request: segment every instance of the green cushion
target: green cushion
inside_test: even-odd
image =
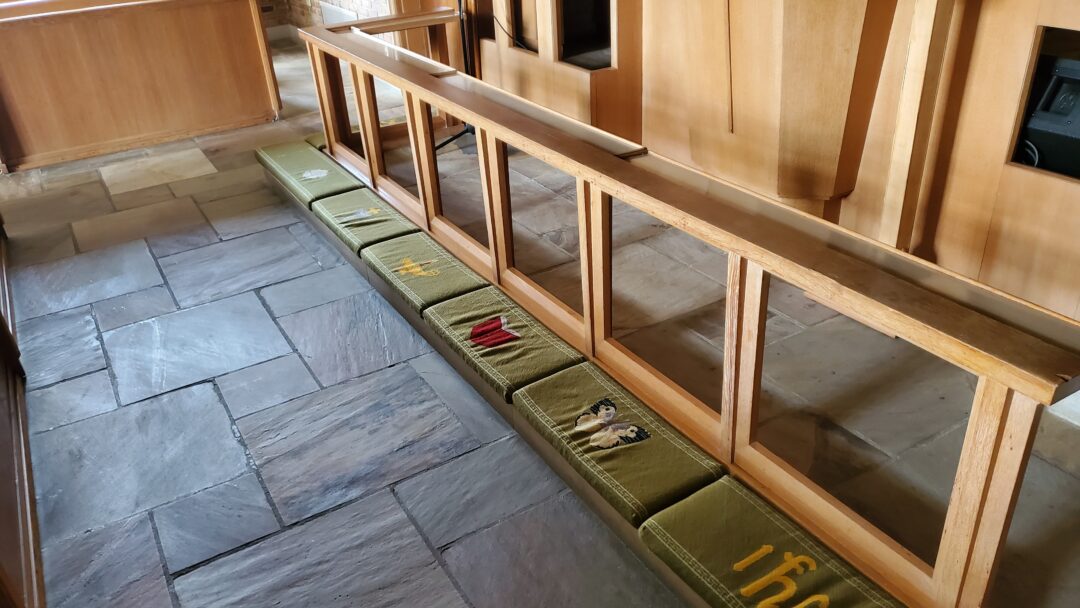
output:
[[[394,238],[417,232],[418,228],[368,189],[362,188],[317,201],[312,206],[313,213],[332,229],[355,253],[365,247]]]
[[[313,147],[319,150],[323,150],[327,147],[327,143],[325,134],[320,132],[321,133],[312,134],[305,138],[305,142],[306,142]]]
[[[562,455],[619,513],[636,527],[648,517],[721,477],[723,470],[720,464],[695,446],[646,406],[593,364],[585,363],[562,371],[516,391],[513,396],[514,405]]]
[[[414,309],[420,312],[432,305],[487,286],[488,283],[426,235],[419,233],[405,236],[380,243],[364,249],[360,255],[369,266],[400,293]]]
[[[509,402],[514,391],[532,382],[583,361],[582,355],[573,349],[512,302],[495,287],[487,287],[429,307],[423,314],[425,320],[490,384]]]
[[[258,149],[256,154],[259,161],[271,173],[301,202],[310,207],[311,202],[336,194],[360,188],[362,183],[326,156],[304,141],[273,145]]]
[[[821,545],[802,529],[731,477],[726,477],[647,520],[638,532],[648,548],[672,568],[712,606],[726,608],[771,605],[808,608],[817,606],[881,608],[903,606]],[[765,601],[779,594],[771,603]]]

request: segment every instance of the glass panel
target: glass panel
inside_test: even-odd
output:
[[[1075,574],[1080,565],[1080,452],[1075,447],[1080,444],[1080,394],[1075,394],[1044,411],[1026,471],[997,575],[986,605],[990,608],[1012,608],[1022,606],[1035,606],[1059,608],[1073,607],[1080,596],[1080,581]]]
[[[513,42],[517,46],[536,53],[538,49],[537,9],[536,4],[537,0],[513,0],[511,7],[513,19]]]
[[[357,153],[363,154],[363,146],[358,143],[362,141],[361,127],[359,121],[359,104],[351,71],[351,66],[347,63],[341,62],[340,69],[346,103],[348,110],[350,129],[354,141],[357,142]]]
[[[578,219],[575,178],[522,151],[509,147],[508,152],[510,202],[513,234],[513,266],[581,315],[583,308]]]
[[[727,265],[726,253],[615,199],[611,214],[612,237],[611,265],[612,281],[612,336],[639,357],[712,408],[720,410],[721,398]]]
[[[1012,161],[1080,179],[1080,31],[1045,27],[1038,57],[1034,64],[1021,126]]]
[[[441,215],[460,228],[484,247],[489,246],[483,194],[483,178],[477,150],[477,143],[473,129],[458,119],[440,110],[434,121],[436,128],[436,163],[440,181]]]
[[[344,99],[345,109],[345,116],[341,118],[342,123],[339,127],[346,141],[342,142],[352,151],[362,157],[365,153],[361,128],[359,122],[358,103],[352,76],[350,64],[330,55],[325,55],[327,74],[331,91],[336,91],[336,96],[338,100]],[[335,81],[335,77],[340,79]]]
[[[576,0],[563,3],[561,12],[562,22],[562,48],[561,57],[562,61],[588,69],[601,69],[611,66],[611,27],[610,10],[611,2],[607,0]]]
[[[795,286],[773,277],[770,285],[761,383],[771,396],[760,404],[755,439],[932,566],[935,559],[978,377],[908,343],[886,335],[813,300]]]
[[[414,195],[419,196],[413,152],[410,142],[403,94],[400,89],[378,78],[374,78],[374,84],[380,128],[380,139],[385,168],[385,175]]]

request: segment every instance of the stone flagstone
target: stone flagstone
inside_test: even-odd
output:
[[[103,334],[104,344],[110,358],[121,404],[129,404],[154,395],[288,354],[292,350],[254,294],[249,293],[129,325]]]
[[[366,494],[474,448],[478,445],[431,390],[409,366],[396,366],[253,414],[237,421],[237,425],[284,520],[288,523],[299,521],[354,498]]]
[[[117,404],[108,372],[104,370],[57,384],[45,389],[29,392],[26,396],[26,405],[30,431],[36,433],[74,422],[115,409]]]
[[[199,490],[239,476],[248,467],[244,451],[233,435],[228,417],[211,384],[201,384],[32,436],[32,447],[42,540],[45,544],[122,519]]]
[[[451,583],[390,493],[384,491],[282,533],[178,578],[175,583],[176,592],[184,608],[229,608],[274,606],[336,608],[392,608],[415,607],[461,608],[465,605]]]
[[[22,362],[26,375],[27,389],[31,390],[105,368],[106,364],[89,306],[83,307],[25,321],[18,324],[17,329]]]

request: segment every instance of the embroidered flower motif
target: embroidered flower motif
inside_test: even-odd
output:
[[[335,220],[343,225],[348,226],[354,222],[359,222],[380,214],[382,210],[376,207],[365,209],[359,209],[342,214],[338,214],[334,216]]]
[[[603,449],[607,449],[622,445],[627,445],[648,439],[650,435],[647,430],[635,424],[615,422],[617,414],[617,406],[608,398],[604,398],[591,405],[589,410],[579,415],[576,421],[574,431],[591,433],[589,442],[591,446]]]
[[[433,264],[433,261],[416,262],[409,257],[405,257],[401,261],[399,268],[397,269],[397,273],[403,275],[411,275],[417,277],[432,277],[437,276],[441,273],[438,269],[430,270],[424,270],[424,264]]]
[[[520,334],[512,330],[507,327],[507,318],[500,316],[482,322],[476,325],[471,329],[470,336],[470,340],[475,344],[488,348],[494,347],[514,341],[520,338]]]

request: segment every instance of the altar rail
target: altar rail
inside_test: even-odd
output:
[[[330,155],[350,167],[411,220],[619,380],[752,487],[901,599],[917,606],[981,605],[1001,552],[1042,409],[1080,388],[1080,328],[1075,323],[851,232],[648,155],[642,147],[581,124],[492,88],[466,75],[404,55],[369,36],[362,21],[331,29],[315,27],[302,31],[314,69]],[[979,380],[936,559],[932,567],[754,441],[764,337],[765,303],[770,275],[797,286],[811,298],[975,374]],[[722,408],[712,409],[620,345],[611,332],[611,197],[729,253]],[[506,146],[520,150],[576,177],[584,314],[571,310],[514,267]],[[442,215],[432,113],[447,114],[476,128],[488,247],[483,246]],[[381,139],[405,134],[380,128],[373,77],[403,90],[418,195],[388,177]],[[422,27],[442,47],[438,29],[457,20],[445,11],[372,22],[377,33]],[[352,130],[342,73],[344,64],[356,95],[359,131]]]

